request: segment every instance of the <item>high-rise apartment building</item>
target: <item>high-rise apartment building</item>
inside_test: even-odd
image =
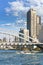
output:
[[[37,15],[36,20],[36,25],[37,23],[36,28],[36,32],[37,38],[38,38],[40,30],[41,30],[41,17]]]
[[[32,9],[30,9],[27,13],[27,28],[29,31],[29,35],[33,38],[37,38],[38,34],[39,36],[39,31],[41,23],[41,17],[37,16],[36,14],[36,10]]]
[[[24,42],[25,43],[29,41],[29,30],[25,29],[23,29],[21,28],[19,32],[19,36],[22,38],[19,38],[20,42]]]

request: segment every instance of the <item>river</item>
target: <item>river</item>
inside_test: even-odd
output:
[[[20,51],[14,50],[0,50],[0,65],[43,65],[43,53],[37,53],[27,54],[23,53],[25,54],[19,53],[18,52]]]

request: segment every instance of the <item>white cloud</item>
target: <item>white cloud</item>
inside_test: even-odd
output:
[[[23,23],[23,19],[21,19],[16,22],[20,23]]]
[[[31,8],[35,8],[37,12],[37,14],[41,16],[42,18],[43,16],[43,0],[27,0],[27,2],[30,2],[30,6]]]
[[[19,24],[25,25],[26,24],[25,20],[21,19],[18,19],[16,23]]]
[[[14,35],[18,35],[19,29],[20,27],[16,25],[14,24],[16,23],[8,23],[4,24],[1,24],[0,27],[0,32],[9,34]],[[1,26],[2,26],[2,27],[1,28]]]
[[[5,9],[7,13],[10,12],[10,8],[6,7],[8,8],[5,8]]]
[[[9,23],[5,23],[7,24],[1,24],[1,26],[11,26],[13,24]]]
[[[9,2],[7,3],[11,6],[6,8],[5,9],[5,10],[7,13],[11,13],[10,12],[14,15],[16,16],[19,15],[20,10],[22,12],[26,12],[29,8],[30,7],[25,7],[23,2],[17,1],[13,1],[15,2]]]
[[[0,26],[0,32],[4,34],[5,33],[9,34],[14,35],[18,35],[18,33],[17,29],[15,30],[14,28],[14,30],[6,28],[1,28]],[[5,35],[6,35],[7,34],[5,34]]]
[[[25,27],[27,24],[27,22],[24,22]]]
[[[1,24],[0,26],[4,27],[2,26],[14,29],[18,29],[24,27],[25,28],[26,27],[26,23],[25,20],[21,19],[17,19],[15,23],[9,23]]]
[[[8,1],[9,7],[6,7],[5,10],[7,14],[11,14],[15,16],[18,16],[20,19],[20,17],[24,18],[26,15],[27,11],[31,8],[35,8],[37,10],[38,16],[39,14],[42,18],[43,14],[43,0],[15,0],[17,1],[9,2]]]

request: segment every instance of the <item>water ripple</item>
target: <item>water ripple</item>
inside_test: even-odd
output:
[[[30,54],[18,54],[16,53],[17,51],[12,50],[14,51],[10,50],[5,50],[7,51],[2,50],[1,52],[0,50],[0,65],[43,65],[43,53]]]

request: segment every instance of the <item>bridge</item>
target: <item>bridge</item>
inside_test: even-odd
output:
[[[15,45],[35,45],[38,46],[39,48],[43,49],[43,43],[40,43],[36,38],[35,39],[29,36],[27,36],[28,38],[33,40],[33,42],[30,41],[31,41],[24,38],[23,37],[19,36],[19,34],[21,35],[24,35],[23,33],[20,33],[13,31],[13,34],[9,33],[9,32],[12,32],[12,30],[9,31],[9,30],[6,31],[6,29],[3,29],[3,28],[2,29],[0,28],[0,34],[2,34],[2,35],[8,35],[9,37],[12,36],[13,38],[16,36],[17,37],[26,41],[28,41],[28,42],[16,42],[16,43],[14,43]],[[15,32],[17,35],[14,35]],[[7,32],[3,32],[3,30]],[[9,44],[13,45],[9,42]],[[7,42],[8,43],[8,42]],[[2,43],[1,43],[2,44]],[[4,45],[4,44],[3,44]]]
[[[12,33],[11,35],[12,30],[8,30],[6,31],[6,29],[1,28],[3,29],[1,29],[0,27],[0,34],[7,35],[14,37],[17,36],[17,37],[25,40],[25,41],[32,42],[29,40],[25,39],[25,37],[24,38],[21,36],[19,36],[19,34],[24,36],[24,34],[22,33],[18,33],[17,31],[13,31],[13,35]],[[38,41],[35,37],[35,39],[29,36],[26,36],[27,37],[30,39],[34,40],[33,41],[38,43]],[[1,31],[4,30],[5,32]],[[14,34],[15,32],[17,35]],[[10,32],[10,33],[9,34],[9,32]]]

